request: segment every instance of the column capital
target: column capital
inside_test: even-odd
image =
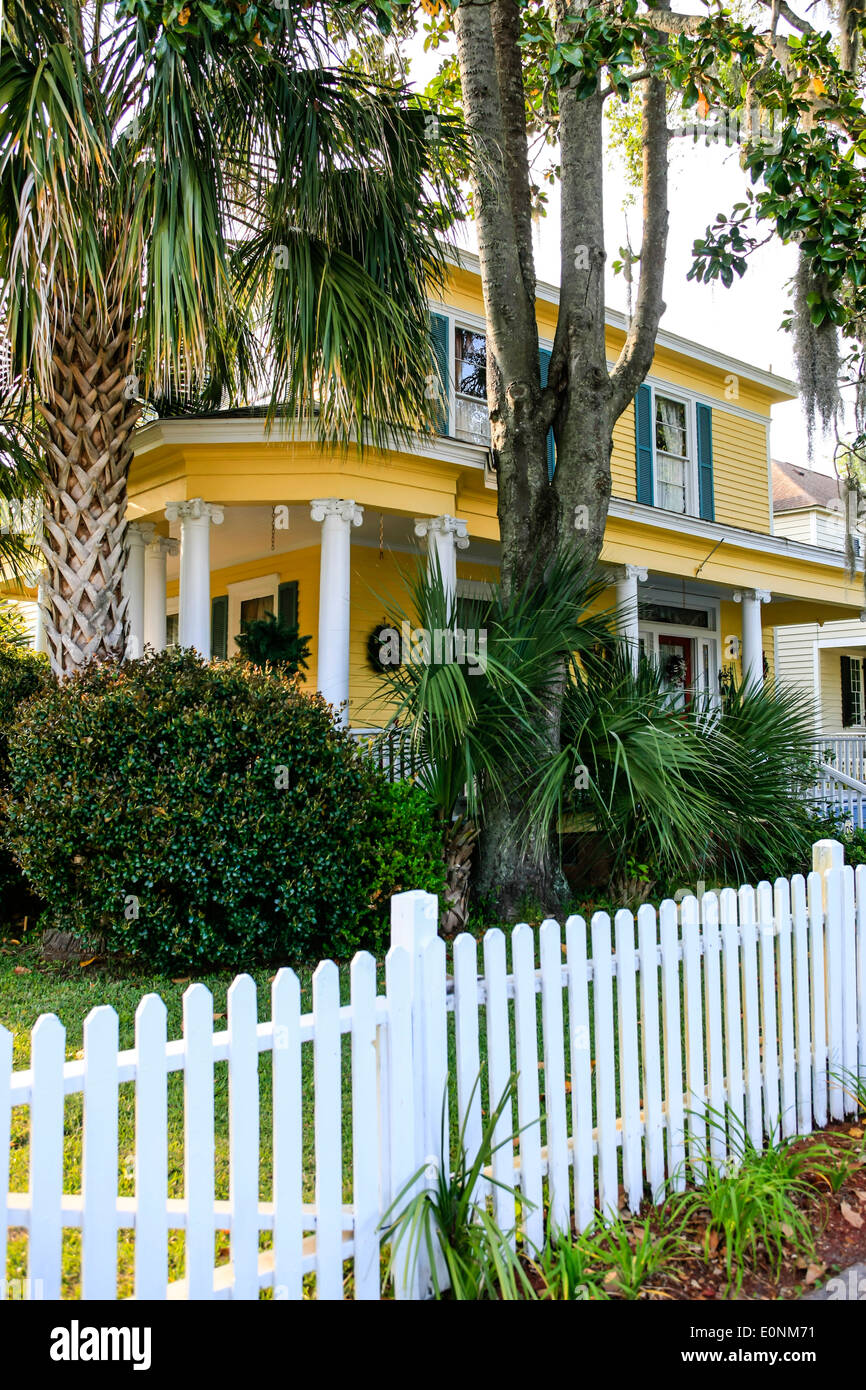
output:
[[[733,592],[733,598],[734,602],[740,603],[744,601],[755,601],[759,603],[769,603],[771,600],[771,591],[760,589],[744,589]]]
[[[429,538],[431,533],[442,537],[453,536],[457,549],[464,550],[468,548],[469,544],[467,522],[448,514],[442,514],[431,518],[416,518],[414,525],[415,536],[422,539]]]
[[[358,526],[363,522],[364,508],[351,499],[325,498],[312,500],[310,504],[311,517],[314,522],[322,522],[329,516],[337,516],[348,524]]]
[[[152,539],[147,548],[149,552],[155,555],[174,555],[178,553],[179,547],[179,541],[171,537],[157,535]]]
[[[126,536],[128,547],[146,547],[151,541],[155,532],[155,524],[147,522],[129,522],[127,528]]]
[[[617,583],[627,580],[635,579],[639,582],[646,582],[648,577],[648,567],[627,563],[610,567],[608,571],[611,581]]]
[[[166,505],[165,512],[166,518],[169,522],[207,520],[216,525],[222,524],[224,517],[224,511],[221,505],[207,503],[201,498],[196,498],[185,501],[169,501]]]

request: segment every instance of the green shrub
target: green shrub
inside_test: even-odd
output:
[[[11,641],[0,636],[0,792],[5,792],[9,786],[8,731],[22,703],[49,685],[52,680],[47,658],[22,647],[13,633]],[[27,885],[18,866],[7,848],[0,843],[0,914],[5,918],[25,904],[29,896]]]
[[[172,651],[127,664],[95,666],[30,703],[10,734],[11,792],[8,802],[10,844],[33,885],[45,900],[53,925],[79,933],[105,932],[110,945],[168,967],[183,961],[246,966],[256,960],[348,955],[359,946],[376,949],[388,923],[375,898],[388,890],[388,876],[422,869],[422,807],[407,794],[391,792],[375,768],[359,756],[349,734],[334,728],[327,705],[283,676],[238,663],[206,665],[190,651]],[[417,827],[393,853],[384,837]]]
[[[441,822],[437,821],[430,798],[421,788],[409,782],[388,783],[380,779],[369,811],[371,827],[375,824],[379,832],[368,836],[362,869],[365,882],[369,885],[367,917],[382,921],[382,929],[387,930],[390,895],[401,891],[420,889],[442,896],[445,886],[445,871]]]
[[[309,636],[299,636],[299,628],[282,621],[272,614],[267,614],[264,618],[250,621],[235,640],[241,656],[255,666],[262,668],[268,665],[282,669],[286,675],[294,675],[301,669],[307,670],[309,652]]]

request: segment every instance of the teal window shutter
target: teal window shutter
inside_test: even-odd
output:
[[[226,659],[227,655],[228,627],[228,596],[224,595],[212,599],[211,654],[212,659]]]
[[[548,432],[547,443],[547,452],[548,474],[549,480],[552,480],[555,471],[556,461],[556,455],[554,435],[552,429]],[[552,353],[548,350],[539,348],[540,372],[540,381],[542,388],[547,387],[549,367]]]
[[[712,446],[712,410],[708,405],[698,404],[696,408],[697,426],[697,443],[699,498],[699,513],[701,518],[714,521],[713,451]]]
[[[298,624],[298,581],[287,581],[279,584],[278,593],[278,620],[282,623],[295,628]]]
[[[450,325],[447,316],[431,312],[430,317],[432,346],[435,371],[430,384],[435,383],[438,391],[439,408],[436,427],[439,434],[449,435],[449,394],[450,372],[449,368],[450,346]]]
[[[652,394],[649,386],[644,383],[638,387],[635,399],[636,471],[636,496],[639,503],[654,505],[654,490],[653,479],[654,467],[652,413]]]

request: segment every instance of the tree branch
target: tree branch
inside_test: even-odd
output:
[[[658,79],[650,79],[645,88],[642,117],[643,155],[642,195],[643,199],[643,232],[640,256],[640,275],[634,316],[621,352],[611,374],[610,424],[611,428],[631,400],[651,365],[659,323],[664,311],[663,286],[668,227],[668,140],[665,84]]]
[[[462,0],[455,14],[455,28],[467,126],[472,140],[476,226],[488,324],[488,353],[505,380],[538,381],[538,372],[528,164],[523,84],[514,26],[520,23],[516,0],[496,0],[483,6]],[[535,350],[531,353],[528,342],[534,333]]]

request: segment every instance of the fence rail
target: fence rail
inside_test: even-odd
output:
[[[565,1230],[617,1209],[621,1185],[629,1208],[684,1183],[684,1161],[710,1152],[717,1162],[728,1153],[728,1138],[711,1113],[733,1115],[757,1146],[844,1118],[857,1105],[842,1075],[866,1077],[866,867],[844,867],[840,844],[821,841],[810,874],[654,906],[567,920],[564,933],[555,921],[487,932],[480,946],[470,934],[454,939],[449,969],[434,896],[415,892],[395,896],[384,994],[377,993],[375,960],[362,952],[351,962],[349,1003],[341,1005],[339,968],[323,961],[313,976],[311,1013],[301,1013],[301,985],[292,970],[279,970],[272,983],[269,1022],[258,1022],[255,984],[242,975],[229,988],[226,1030],[214,1031],[213,998],[203,984],[190,985],[183,998],[183,1039],[167,1040],[165,1005],[157,995],[146,995],[136,1012],[134,1049],[118,1051],[118,1018],[109,1007],[95,1007],[85,1022],[83,1058],[65,1061],[65,1031],[56,1016],[42,1016],[33,1029],[31,1067],[12,1071],[12,1035],[0,1029],[0,1194],[7,1193],[10,1120],[15,1107],[29,1106],[29,1185],[8,1194],[1,1227],[4,1262],[7,1228],[27,1230],[28,1283],[48,1298],[60,1297],[63,1230],[81,1230],[81,1294],[86,1298],[117,1297],[118,1231],[133,1230],[136,1298],[256,1298],[264,1287],[280,1298],[343,1298],[348,1274],[355,1299],[379,1298],[382,1217],[422,1169],[440,1158],[443,1105],[464,1125],[469,1153],[477,1152],[483,1125],[516,1073],[515,1105],[506,1105],[497,1124],[489,1197],[503,1230],[519,1225],[530,1247],[544,1240],[544,1197],[552,1225]],[[182,1197],[168,1197],[168,1074],[183,1073],[184,1169]],[[135,1084],[134,1196],[118,1196],[118,1087]],[[229,1193],[218,1200],[215,1166],[215,1066],[227,1064]],[[83,1162],[77,1191],[64,1158],[64,1097],[83,1094]],[[260,1059],[271,1062],[273,1164],[267,1200],[262,1200]],[[396,1297],[420,1298],[430,1291],[422,1262],[397,1268]],[[172,1231],[184,1233],[184,1276],[169,1284],[168,1243]],[[215,1233],[228,1232],[229,1262],[215,1260]],[[304,1057],[311,1057],[314,1099],[304,1092]],[[312,1156],[305,1159],[305,1126],[311,1128]]]

